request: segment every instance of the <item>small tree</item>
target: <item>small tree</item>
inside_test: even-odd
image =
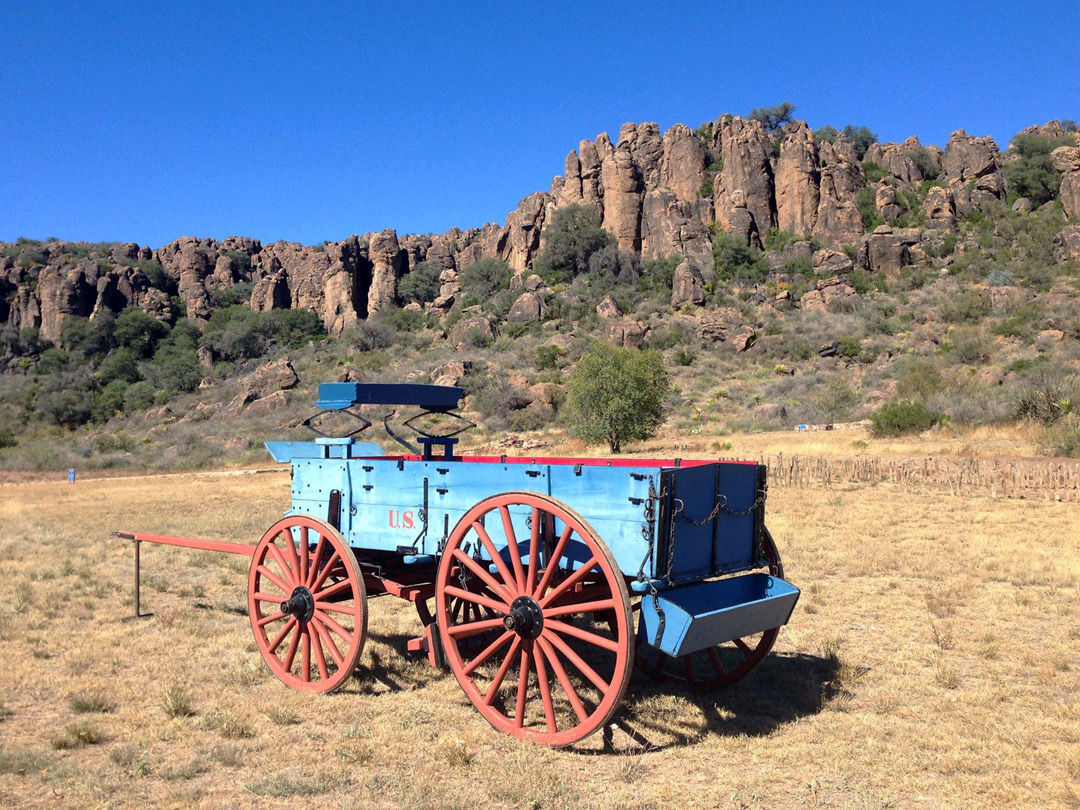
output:
[[[398,280],[397,285],[398,298],[407,303],[412,302],[427,303],[433,301],[438,297],[440,289],[439,278],[443,269],[438,263],[426,261],[419,263],[410,271]]]
[[[619,453],[624,441],[645,439],[655,434],[663,418],[663,402],[669,387],[668,376],[658,352],[598,344],[580,358],[576,370],[569,381],[566,420],[572,434],[592,443],[606,441],[612,453]]]
[[[792,121],[792,116],[796,109],[795,105],[785,101],[780,104],[772,107],[754,108],[749,115],[750,119],[760,121],[769,133]]]
[[[551,222],[543,231],[544,246],[534,265],[534,269],[548,284],[569,283],[578,275],[588,272],[590,259],[592,255],[612,242],[612,236],[600,227],[600,215],[590,206],[574,204],[556,210]]]
[[[1010,191],[1017,197],[1028,197],[1037,207],[1057,197],[1060,189],[1061,176],[1053,166],[1050,156],[1054,149],[1063,145],[1071,145],[1071,138],[1053,138],[1030,134],[1021,134],[1014,137],[1009,151],[1016,154],[1016,159],[1005,164],[1005,176],[1011,187]]]

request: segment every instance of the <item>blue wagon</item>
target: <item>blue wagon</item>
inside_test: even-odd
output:
[[[425,631],[408,644],[436,666],[449,668],[476,709],[498,730],[553,746],[569,745],[604,727],[618,708],[635,666],[657,679],[704,687],[728,685],[743,677],[766,656],[794,607],[800,591],[784,580],[780,556],[764,522],[766,468],[755,463],[641,459],[543,458],[456,455],[456,420],[471,425],[455,411],[463,391],[458,387],[405,384],[325,383],[319,386],[318,414],[305,422],[320,436],[311,442],[267,442],[275,461],[291,464],[292,507],[252,546],[137,533],[121,533],[139,543],[156,542],[251,555],[248,596],[250,622],[261,654],[275,676],[294,689],[330,692],[351,677],[366,640],[369,599],[388,593],[414,602]],[[384,420],[388,432],[409,451],[395,456],[355,437],[371,423],[352,409],[362,405],[414,406],[420,413],[403,423],[415,432],[415,447]],[[328,414],[355,417],[358,426],[348,437],[321,435]],[[438,433],[424,426],[440,420]]]

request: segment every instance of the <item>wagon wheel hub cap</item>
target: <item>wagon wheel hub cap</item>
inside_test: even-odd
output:
[[[503,619],[504,626],[507,630],[515,632],[520,636],[527,639],[535,639],[541,634],[543,627],[543,612],[536,600],[528,596],[520,596],[514,600],[510,607],[510,611]]]
[[[290,598],[280,603],[280,610],[282,614],[295,616],[300,622],[306,622],[312,617],[315,607],[315,600],[310,590],[305,587],[301,586],[295,588]]]

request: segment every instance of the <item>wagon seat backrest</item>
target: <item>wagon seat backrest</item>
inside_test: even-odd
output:
[[[414,431],[422,449],[418,449],[393,431],[389,421],[397,410],[392,410],[383,417],[383,423],[388,435],[411,452],[430,460],[434,457],[434,448],[440,448],[445,459],[453,459],[453,449],[458,440],[456,435],[476,425],[455,411],[464,393],[461,387],[408,383],[323,383],[319,385],[316,406],[321,410],[303,423],[316,432],[320,432],[310,422],[326,412],[346,412],[364,423],[351,436],[371,426],[369,421],[349,410],[352,406],[369,405],[405,406],[419,408],[420,412],[403,421],[404,425]],[[448,416],[462,424],[458,429],[438,434],[434,434],[413,423],[431,414]]]

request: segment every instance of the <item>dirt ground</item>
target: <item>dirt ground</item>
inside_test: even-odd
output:
[[[132,546],[108,532],[131,529],[254,543],[288,505],[288,474],[167,475],[33,483],[0,487],[0,805],[11,807],[200,806],[638,808],[917,807],[1080,807],[1080,590],[1080,511],[1075,504],[905,493],[884,487],[771,491],[767,519],[784,559],[787,577],[804,591],[771,656],[744,681],[722,692],[689,691],[633,675],[620,715],[610,752],[598,734],[565,751],[520,743],[491,729],[465,697],[453,677],[403,653],[406,641],[421,628],[411,604],[385,597],[372,602],[369,640],[354,680],[331,697],[293,693],[269,674],[255,645],[246,615],[246,558],[157,546],[143,548],[143,606],[151,618],[132,620]]]

